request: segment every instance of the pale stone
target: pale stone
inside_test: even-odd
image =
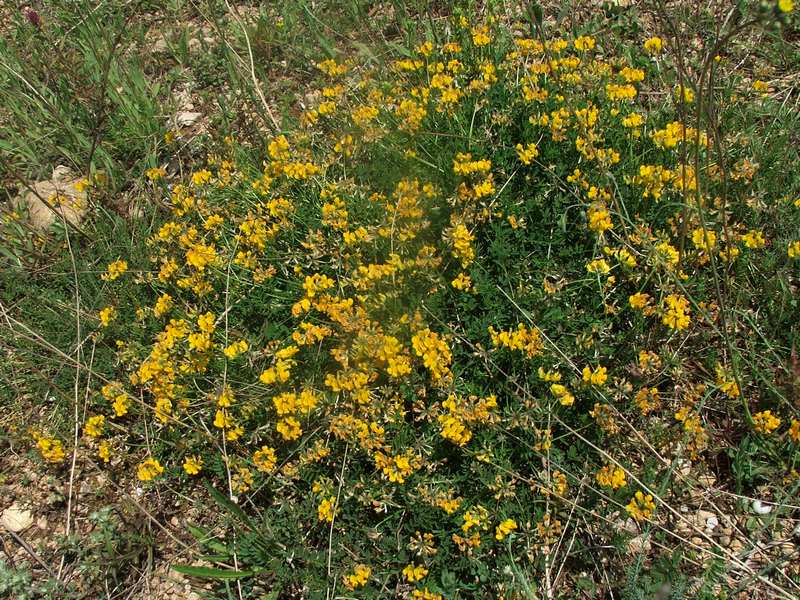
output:
[[[22,509],[16,502],[6,509],[5,509],[0,517],[0,524],[7,530],[16,533],[23,531],[32,525],[35,520],[31,511],[27,509]]]

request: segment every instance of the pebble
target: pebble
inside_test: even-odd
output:
[[[34,521],[32,510],[21,508],[19,504],[15,502],[4,511],[0,517],[0,523],[8,531],[16,533],[23,531],[32,525]]]

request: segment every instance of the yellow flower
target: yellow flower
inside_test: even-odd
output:
[[[778,0],[778,7],[781,12],[786,13],[792,12],[794,9],[794,0]]]
[[[223,352],[228,359],[232,360],[248,350],[249,346],[247,342],[243,340],[238,341],[233,343],[224,348]]]
[[[499,524],[496,528],[495,538],[499,541],[503,540],[503,539],[513,531],[517,529],[517,523],[512,519],[506,519]]]
[[[204,169],[193,173],[191,177],[192,183],[196,186],[200,186],[208,183],[211,179],[212,173],[206,169]]]
[[[800,258],[800,240],[790,242],[787,249],[787,253],[789,258]]]
[[[98,437],[102,435],[105,422],[105,416],[101,415],[96,415],[87,419],[84,429],[84,434],[91,437]]]
[[[637,491],[626,507],[626,511],[637,521],[642,521],[650,518],[656,507],[651,494],[644,495],[641,491]]]
[[[616,490],[626,486],[626,475],[624,470],[614,465],[606,465],[597,472],[596,479],[599,485]]]
[[[694,94],[693,90],[689,87],[684,85],[677,85],[674,91],[674,95],[677,100],[683,102],[687,104],[692,104],[694,101]]]
[[[42,437],[37,440],[37,446],[44,460],[51,463],[59,463],[63,461],[65,457],[65,454],[62,443],[60,440],[52,438],[46,438]]]
[[[298,420],[293,417],[287,417],[277,422],[276,429],[286,441],[291,441],[297,439],[302,435],[302,429]]]
[[[639,310],[644,309],[648,304],[650,300],[649,294],[641,292],[639,292],[629,296],[629,303],[632,308]]]
[[[659,37],[652,37],[644,42],[643,46],[646,52],[653,55],[660,54],[663,50],[665,45],[663,40]]]
[[[421,590],[414,590],[412,593],[412,598],[415,600],[443,600],[443,595],[435,593],[428,591],[430,590],[426,587]]]
[[[482,25],[471,30],[472,37],[474,45],[478,47],[486,46],[491,42],[491,38],[488,34],[488,26]]]
[[[590,50],[595,47],[595,42],[594,38],[587,36],[581,36],[576,38],[573,43],[576,50],[582,52]]]
[[[369,566],[362,564],[357,564],[354,568],[353,574],[348,574],[343,576],[343,581],[346,587],[351,590],[364,586],[368,581],[371,574],[371,569]]]
[[[589,366],[585,366],[582,372],[582,377],[584,384],[597,386],[601,386],[605,384],[608,378],[606,367],[599,366],[592,371]]]
[[[516,149],[518,157],[521,162],[526,165],[530,165],[533,160],[539,155],[539,151],[536,144],[531,143],[524,147],[521,143],[516,145]]]
[[[734,378],[727,369],[724,368],[720,363],[715,364],[716,382],[722,392],[731,398],[736,398],[740,395],[738,386]]]
[[[468,291],[472,285],[472,281],[469,275],[463,272],[461,272],[451,283],[452,287],[459,290],[464,291]]]
[[[672,329],[679,331],[688,327],[690,320],[690,312],[688,300],[682,296],[675,294],[671,294],[665,298],[665,302],[666,308],[662,317],[662,322]]]
[[[101,275],[101,279],[108,281],[113,281],[117,279],[125,273],[128,269],[128,263],[124,260],[118,260],[113,262],[108,265],[106,273]]]
[[[98,456],[104,463],[108,463],[110,461],[111,451],[110,453],[111,448],[108,442],[103,442],[99,444],[98,451]]]
[[[140,481],[150,481],[164,472],[164,467],[160,464],[158,460],[150,458],[140,463],[137,469],[137,476]]]
[[[196,455],[187,456],[183,464],[183,468],[186,473],[190,475],[197,475],[201,471],[203,464],[202,458]]]
[[[770,410],[766,410],[753,415],[754,428],[758,433],[769,434],[780,426],[781,420],[772,414]]]
[[[762,232],[755,230],[749,230],[746,234],[742,235],[742,240],[747,248],[752,249],[759,249],[765,247],[766,241]]]
[[[101,309],[98,315],[99,318],[103,327],[108,327],[111,322],[116,318],[117,314],[116,308],[112,306],[108,306],[102,309]]]
[[[332,522],[336,511],[334,508],[336,500],[333,496],[323,499],[318,506],[318,517],[319,521],[328,522]]]
[[[162,316],[168,312],[172,308],[173,304],[173,298],[167,293],[163,293],[158,299],[154,307],[154,314],[157,318]]]
[[[599,258],[593,260],[586,265],[586,269],[588,273],[604,274],[608,274],[611,268],[605,259]]]
[[[161,167],[155,167],[146,170],[145,175],[150,181],[154,182],[166,176],[166,170]]]
[[[800,444],[800,420],[794,418],[791,422],[790,427],[788,431],[788,435],[791,440],[796,444]]]
[[[421,565],[408,564],[403,570],[402,573],[406,580],[410,582],[414,582],[419,581],[425,577],[428,573],[428,569]]]
[[[699,250],[708,252],[716,246],[717,236],[713,230],[705,230],[702,228],[697,228],[692,231],[692,241],[695,247]]]
[[[265,445],[259,450],[254,453],[253,458],[253,462],[259,472],[270,472],[275,468],[277,461],[275,450],[270,447]]]

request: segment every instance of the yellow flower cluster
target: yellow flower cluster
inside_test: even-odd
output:
[[[545,345],[537,328],[527,328],[523,323],[519,323],[516,329],[496,331],[491,325],[488,329],[493,345],[498,348],[506,348],[510,350],[524,351],[528,358],[533,358],[541,354]]]
[[[629,503],[625,508],[629,515],[637,521],[643,521],[649,519],[652,515],[656,507],[652,495],[648,494],[645,495],[642,491],[637,491],[631,499]]]

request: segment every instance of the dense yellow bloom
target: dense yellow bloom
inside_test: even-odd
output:
[[[772,432],[780,426],[781,421],[778,417],[774,416],[770,410],[766,410],[757,413],[753,415],[754,428],[758,433],[768,434]]]
[[[156,317],[160,317],[166,314],[172,307],[174,303],[173,298],[168,293],[164,293],[157,300],[153,310]]]
[[[531,143],[524,146],[521,144],[516,144],[516,149],[518,157],[521,162],[526,165],[530,165],[533,160],[539,155],[539,151],[536,144]]]
[[[44,460],[51,463],[60,463],[65,459],[65,454],[62,442],[59,439],[41,437],[37,439],[37,446]]]
[[[200,186],[209,183],[212,177],[212,173],[206,169],[201,170],[193,173],[191,177],[192,183],[196,186]]]
[[[649,294],[641,292],[637,292],[629,297],[629,303],[632,308],[636,309],[641,310],[647,307],[649,303],[650,299]]]
[[[253,458],[253,462],[259,472],[269,472],[273,471],[277,463],[277,457],[274,449],[265,445],[254,453]]]
[[[149,180],[154,182],[166,176],[166,170],[161,167],[153,167],[155,168],[150,168],[145,171],[145,175]]]
[[[786,13],[792,12],[794,9],[794,0],[778,0],[778,7],[781,12]]]
[[[205,270],[206,266],[212,266],[216,265],[218,261],[218,257],[216,249],[213,245],[209,245],[198,242],[192,245],[186,252],[185,256],[187,264],[191,265],[196,269],[201,272]]]
[[[787,249],[787,253],[789,258],[800,258],[800,240],[790,242]]]
[[[574,404],[575,398],[566,386],[558,383],[553,383],[550,387],[551,392],[559,401],[562,406],[570,406]]]
[[[414,590],[412,593],[412,598],[415,600],[443,600],[443,595],[435,593],[428,591],[430,590],[426,587],[421,590]]]
[[[491,41],[489,34],[488,26],[482,25],[471,30],[472,39],[475,46],[479,47],[488,45]]]
[[[621,488],[627,485],[625,471],[619,467],[612,465],[606,465],[599,470],[596,474],[596,480],[599,485],[616,490]]]
[[[292,441],[298,438],[302,435],[302,429],[299,422],[296,418],[290,416],[280,420],[276,425],[276,429],[286,441]]]
[[[626,507],[627,513],[637,521],[643,521],[650,518],[656,507],[651,494],[644,495],[641,491],[637,491]]]
[[[223,349],[223,353],[228,359],[232,360],[248,350],[250,345],[244,340],[239,340],[232,343]]]
[[[98,457],[105,463],[109,463],[111,456],[111,448],[109,442],[101,442],[98,447]]]
[[[796,444],[800,444],[800,420],[794,418],[791,422],[788,432],[789,438]]]
[[[149,481],[160,475],[164,472],[164,468],[157,459],[150,458],[139,464],[137,471],[137,476],[140,481]]]
[[[584,384],[596,386],[603,386],[606,382],[608,378],[607,369],[606,367],[599,366],[592,370],[589,366],[585,366],[582,371],[582,379]]]
[[[655,36],[645,41],[643,45],[644,49],[650,54],[654,55],[659,54],[663,51],[665,45],[663,39],[659,37]]]
[[[495,532],[495,540],[501,541],[513,531],[517,529],[517,523],[512,519],[506,519],[497,525]]]
[[[202,458],[196,455],[186,457],[183,464],[183,468],[186,473],[190,475],[195,475],[199,474],[202,469],[203,463]]]
[[[410,582],[414,582],[419,581],[425,577],[428,573],[428,569],[426,569],[423,565],[419,565],[409,564],[403,569],[402,573],[406,580]]]
[[[103,327],[108,327],[113,320],[117,317],[117,312],[115,306],[107,306],[99,311],[98,316],[100,320]]]
[[[593,204],[587,211],[588,223],[589,229],[598,233],[602,233],[614,227],[610,214],[604,204]]]
[[[86,420],[84,428],[84,434],[90,437],[99,437],[102,435],[105,423],[105,416],[101,415],[95,415]]]
[[[524,351],[530,359],[541,354],[544,347],[542,339],[537,329],[533,328],[528,328],[520,322],[515,329],[504,331],[496,331],[491,325],[488,329],[492,342],[495,347],[503,347],[512,350]]]
[[[587,36],[581,36],[576,38],[573,43],[576,50],[581,52],[591,50],[595,47],[595,41],[593,37]]]
[[[322,499],[318,506],[318,520],[324,522],[333,522],[334,516],[338,509],[335,509],[336,499],[332,497]]]
[[[742,235],[742,240],[747,248],[752,249],[759,249],[765,247],[766,243],[763,232],[755,230],[749,230],[746,234]]]
[[[706,229],[699,228],[692,230],[692,241],[695,247],[699,250],[707,252],[711,251],[716,246],[717,236],[715,231]]]
[[[117,279],[123,275],[128,269],[128,263],[124,260],[118,260],[113,262],[108,265],[107,270],[101,277],[104,280],[109,281],[113,281]]]
[[[461,272],[455,279],[451,281],[451,285],[456,289],[463,291],[468,291],[472,286],[472,281],[469,275],[463,272]]]
[[[347,574],[343,576],[343,582],[346,587],[351,590],[364,586],[368,581],[372,571],[369,566],[362,564],[357,564],[354,568],[353,574]]]
[[[593,260],[586,264],[586,268],[587,272],[591,273],[600,274],[607,274],[610,272],[611,268],[605,259],[599,258]]]
[[[690,313],[689,302],[685,297],[675,294],[671,294],[666,297],[664,302],[665,306],[664,312],[662,318],[663,323],[672,329],[679,331],[688,327],[690,320]]]
[[[438,382],[448,377],[450,374],[449,366],[452,358],[450,349],[445,340],[436,333],[427,328],[416,333],[412,338],[412,344],[415,354],[423,359],[424,366],[430,371],[431,377],[434,382]]]

